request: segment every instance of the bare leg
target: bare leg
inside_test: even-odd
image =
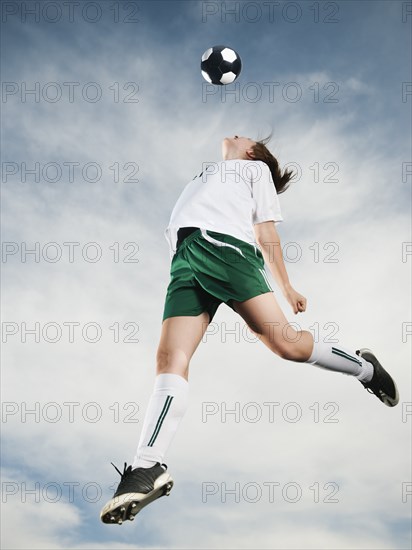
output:
[[[154,389],[147,408],[138,446],[132,468],[143,467],[148,467],[157,462],[162,463],[165,454],[168,449],[180,422],[187,408],[189,363],[203,336],[209,323],[209,316],[206,311],[197,316],[178,316],[165,319],[162,324],[162,329],[157,354],[157,373]]]
[[[281,357],[288,360],[299,362],[305,362],[310,358],[313,348],[313,335],[308,331],[296,331],[289,323],[282,311],[273,293],[269,292],[242,302],[233,301],[233,306],[235,310],[244,320],[252,332],[256,334],[269,349]]]
[[[179,375],[188,380],[188,371],[190,361],[194,353],[203,337],[209,323],[209,316],[206,311],[197,316],[180,316],[167,318],[163,321],[161,334],[156,357],[157,365],[157,374],[170,373]]]

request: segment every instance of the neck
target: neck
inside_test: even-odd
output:
[[[223,156],[223,160],[247,160],[246,158],[236,155],[235,153],[231,154],[230,153]]]

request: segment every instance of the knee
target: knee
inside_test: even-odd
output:
[[[282,358],[289,361],[300,362],[305,361],[307,353],[306,352],[302,345],[302,331],[295,331],[294,335],[289,335],[289,337],[278,342],[273,342],[272,347],[272,351]]]
[[[292,345],[291,344],[287,344],[281,343],[283,344],[278,344],[273,347],[272,350],[276,354],[283,359],[291,361],[296,361],[296,357],[297,357],[296,353]]]
[[[169,360],[169,353],[166,351],[158,349],[156,356],[156,364],[157,370],[158,372],[162,372],[166,371],[170,361]]]
[[[158,348],[156,356],[156,369],[158,374],[165,373],[174,373],[179,374],[183,376],[186,375],[189,363],[188,359],[185,353],[181,350],[171,350],[162,348]]]

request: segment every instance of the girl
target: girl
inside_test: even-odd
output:
[[[249,138],[236,136],[222,140],[223,162],[210,164],[185,187],[174,208],[165,234],[171,253],[171,279],[167,289],[159,347],[157,351],[157,377],[145,417],[136,454],[132,466],[125,463],[123,474],[114,466],[122,477],[113,498],[101,509],[102,522],[120,524],[125,520],[133,520],[139,510],[160,496],[169,494],[173,483],[163,459],[187,407],[189,362],[222,301],[241,316],[251,330],[274,353],[287,360],[306,363],[354,376],[386,405],[393,407],[400,401],[396,385],[369,348],[355,349],[315,342],[310,331],[296,331],[291,327],[277,302],[264,271],[265,262],[295,314],[306,311],[306,298],[295,290],[288,279],[276,226],[282,220],[278,195],[286,190],[293,173],[286,171],[282,174],[277,160],[266,147],[269,138],[256,142]]]

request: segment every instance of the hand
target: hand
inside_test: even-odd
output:
[[[291,306],[295,314],[306,311],[306,305],[307,301],[306,298],[293,289],[293,286],[288,288],[283,291],[285,297]]]

